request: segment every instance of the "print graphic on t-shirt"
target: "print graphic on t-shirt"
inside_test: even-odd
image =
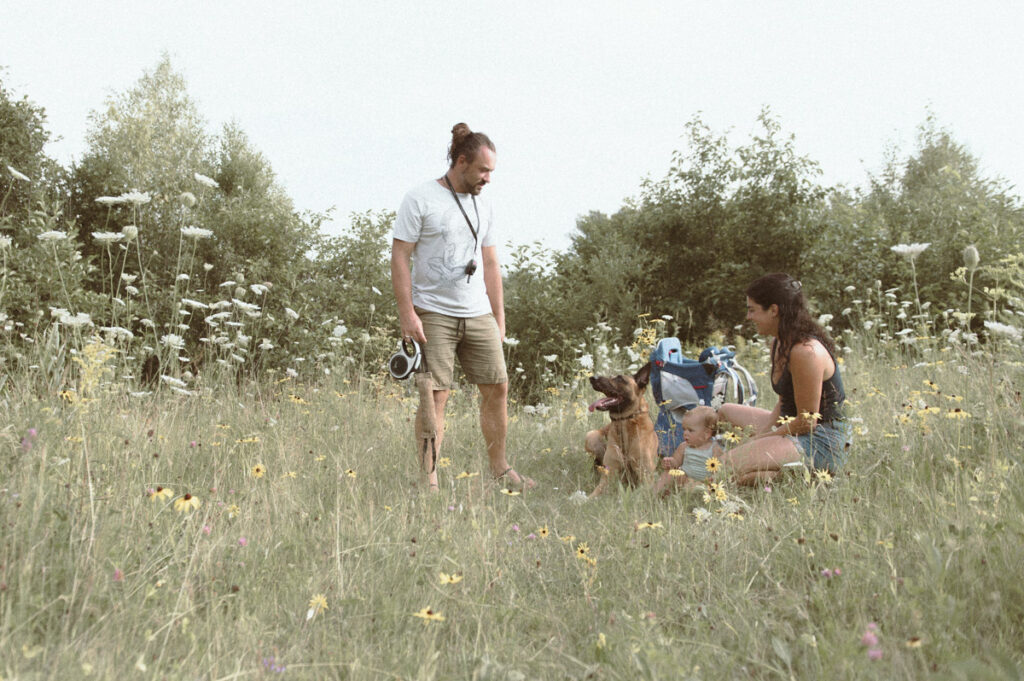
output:
[[[461,281],[465,281],[466,276],[465,271],[466,266],[474,257],[474,243],[472,235],[461,212],[456,206],[443,213],[442,220],[441,238],[444,244],[442,254],[428,259],[426,264],[439,284],[439,288],[452,289]]]

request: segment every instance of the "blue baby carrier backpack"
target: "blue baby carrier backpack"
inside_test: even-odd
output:
[[[659,457],[670,457],[683,440],[682,416],[696,406],[710,406],[716,409],[726,401],[753,406],[757,398],[756,384],[748,371],[736,361],[734,346],[719,347],[711,346],[702,351],[696,360],[684,356],[678,338],[666,338],[659,341],[651,355],[650,385],[659,411],[655,426],[659,442]]]

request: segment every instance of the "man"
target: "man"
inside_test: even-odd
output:
[[[450,165],[445,175],[414,188],[405,197],[398,212],[393,234],[391,272],[403,339],[413,339],[423,345],[428,369],[433,375],[438,452],[443,438],[445,406],[453,383],[455,356],[468,380],[478,386],[481,395],[480,420],[492,476],[504,479],[512,490],[533,487],[535,482],[517,473],[506,460],[507,406],[507,375],[502,347],[505,331],[503,289],[490,204],[479,198],[496,165],[496,148],[485,134],[472,132],[464,122],[454,126],[448,154]],[[436,467],[429,473],[427,481],[431,490],[438,490]]]

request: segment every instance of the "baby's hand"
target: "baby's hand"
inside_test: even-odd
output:
[[[662,458],[662,467],[666,470],[670,470],[674,468],[673,461],[669,458]]]

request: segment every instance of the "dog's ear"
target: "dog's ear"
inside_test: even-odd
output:
[[[642,391],[646,388],[650,378],[651,365],[649,361],[642,367],[637,372],[633,377],[633,378],[636,383],[639,390]]]

